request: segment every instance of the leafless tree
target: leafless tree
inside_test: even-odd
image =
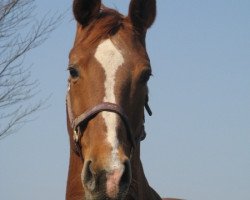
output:
[[[45,41],[61,19],[61,16],[46,16],[38,21],[33,16],[35,8],[35,0],[0,0],[0,140],[11,133],[12,133],[19,129],[22,124],[28,120],[31,115],[40,109],[43,104],[42,101],[35,104],[30,103],[31,98],[38,92],[38,84],[36,80],[32,80],[31,73],[31,65],[25,67],[24,60],[25,55],[31,50],[37,47]]]

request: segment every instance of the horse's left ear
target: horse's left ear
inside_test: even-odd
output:
[[[101,4],[101,0],[74,0],[73,3],[73,11],[75,18],[81,25],[86,26],[93,20],[97,17],[100,11]]]
[[[155,19],[156,15],[156,0],[131,0],[129,8],[129,17],[134,27],[139,30],[145,32],[153,23]]]

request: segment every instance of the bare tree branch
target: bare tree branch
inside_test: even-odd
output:
[[[29,51],[39,46],[46,40],[62,19],[63,15],[57,15],[51,16],[46,14],[44,18],[37,20],[32,16],[35,9],[35,0],[0,0],[0,140],[11,133],[15,132],[20,125],[26,122],[32,114],[39,110],[44,102],[42,101],[34,105],[30,105],[30,101],[38,92],[38,80],[32,80],[31,73],[31,66],[24,66],[24,57]]]

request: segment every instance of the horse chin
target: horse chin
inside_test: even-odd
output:
[[[97,192],[90,192],[87,190],[85,190],[85,200],[124,200],[126,197],[128,192],[128,188],[127,190],[121,191],[120,190],[117,194],[113,193],[111,196],[106,193],[105,191]]]

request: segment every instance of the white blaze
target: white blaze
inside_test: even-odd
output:
[[[119,67],[124,63],[124,59],[122,55],[118,49],[115,46],[110,39],[108,39],[99,44],[95,53],[95,57],[102,66],[105,72],[105,80],[104,85],[105,91],[105,95],[103,99],[104,102],[116,103],[115,92],[114,93],[115,87],[115,83],[116,73]],[[112,168],[111,170],[120,168],[121,164],[118,158],[118,147],[119,143],[117,137],[116,131],[117,125],[117,114],[109,112],[102,112],[102,116],[104,119],[107,129],[107,140],[110,144],[112,148],[111,163],[112,161]]]

